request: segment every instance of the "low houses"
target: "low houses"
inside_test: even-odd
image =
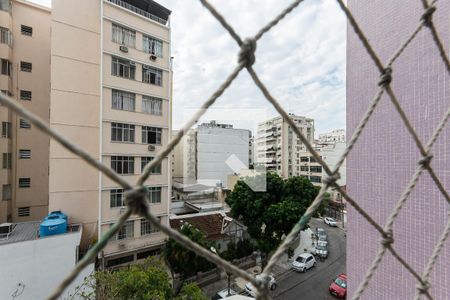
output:
[[[207,240],[214,241],[217,243],[221,250],[226,250],[228,243],[232,241],[236,243],[244,238],[244,234],[246,227],[223,212],[208,212],[206,213],[199,213],[181,216],[171,216],[170,223],[171,228],[178,230],[185,224],[188,223],[196,228],[205,234]]]

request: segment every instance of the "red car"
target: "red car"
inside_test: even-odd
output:
[[[333,295],[344,299],[346,298],[347,286],[347,278],[346,274],[342,273],[332,282],[329,288],[329,292]]]

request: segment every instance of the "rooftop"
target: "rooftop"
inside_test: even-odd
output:
[[[9,235],[4,237],[0,239],[0,246],[2,245],[25,241],[34,240],[39,238],[39,231],[40,221],[33,221],[29,222],[24,222],[11,224],[13,225],[13,229]],[[78,232],[80,229],[80,225],[76,224],[68,225],[68,233],[73,232]]]
[[[189,216],[184,216],[181,218],[171,217],[170,222],[170,226],[174,229],[179,230],[184,223],[188,223],[192,225],[198,229],[206,235],[206,239],[211,240],[218,240],[222,239],[228,235],[223,233],[223,229],[230,223],[232,219],[228,217],[223,213],[215,213],[213,214],[209,214],[199,215],[197,214]]]
[[[163,6],[152,0],[107,0],[110,2],[117,5],[150,19],[159,23],[163,25],[166,25],[170,15],[171,11]]]

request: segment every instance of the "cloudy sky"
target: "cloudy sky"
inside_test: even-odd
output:
[[[289,112],[314,118],[316,126],[316,134],[339,128],[345,128],[345,55],[346,21],[336,2],[329,0],[306,0],[258,42],[254,67],[271,92]],[[172,55],[174,59],[174,128],[180,127],[190,113],[207,99],[223,81],[236,65],[239,48],[234,41],[198,0],[157,0],[172,11],[171,21],[172,27]],[[222,115],[222,121],[227,121],[253,129],[253,125],[268,117],[275,117],[276,113],[258,90],[244,70],[214,106],[215,114],[205,114],[205,121]],[[221,12],[242,38],[253,35],[292,1],[286,0],[211,0],[212,4]],[[50,7],[51,0],[31,0]],[[243,124],[233,119],[249,119],[245,126]],[[253,110],[266,113],[252,113]],[[222,114],[217,113],[226,108]]]

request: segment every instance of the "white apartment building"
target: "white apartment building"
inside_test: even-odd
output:
[[[171,11],[152,0],[53,0],[52,5],[51,70],[52,81],[51,90],[50,123],[52,127],[110,167],[132,185],[136,183],[145,165],[155,157],[159,150],[167,144],[170,136],[170,109],[172,77],[171,66],[171,32],[169,18]],[[50,142],[49,210],[61,210],[70,215],[71,222],[83,224],[83,248],[94,242],[115,223],[125,209],[123,188],[56,143]],[[107,245],[99,256],[105,267],[113,267],[147,257],[162,247],[166,237],[147,222],[134,214]],[[171,178],[170,157],[167,157],[144,183],[148,188],[151,211],[164,223],[168,225],[168,216],[170,205]]]
[[[318,143],[323,144],[325,143],[346,142],[346,131],[343,129],[337,129],[326,133],[320,134],[319,135]]]
[[[276,172],[284,178],[300,175],[300,153],[306,149],[304,145],[285,120],[280,116],[268,120],[259,124],[255,141],[255,164],[265,166],[268,171]],[[314,120],[306,117],[291,114],[289,115],[307,139],[313,144],[314,139]]]
[[[246,129],[238,129],[229,124],[221,124],[214,121],[201,124],[195,129],[189,131],[183,139],[182,144],[173,151],[174,159],[174,164],[173,169],[178,176],[182,174],[181,182],[191,184],[197,183],[206,186],[215,186],[220,183],[226,189],[228,182],[228,175],[238,173],[243,169],[248,169],[250,160],[250,144],[251,132]],[[230,165],[227,161],[231,157],[239,163]],[[232,166],[236,166],[237,170]]]
[[[300,154],[300,175],[308,178],[313,184],[317,186],[321,186],[324,178],[327,176],[322,167],[308,151],[301,151]],[[346,142],[336,142],[331,144],[318,144],[314,147],[317,152],[324,162],[333,170],[337,163],[340,157],[345,150],[346,146]],[[346,162],[345,160],[340,169],[340,179],[336,182],[341,186],[346,186]]]

